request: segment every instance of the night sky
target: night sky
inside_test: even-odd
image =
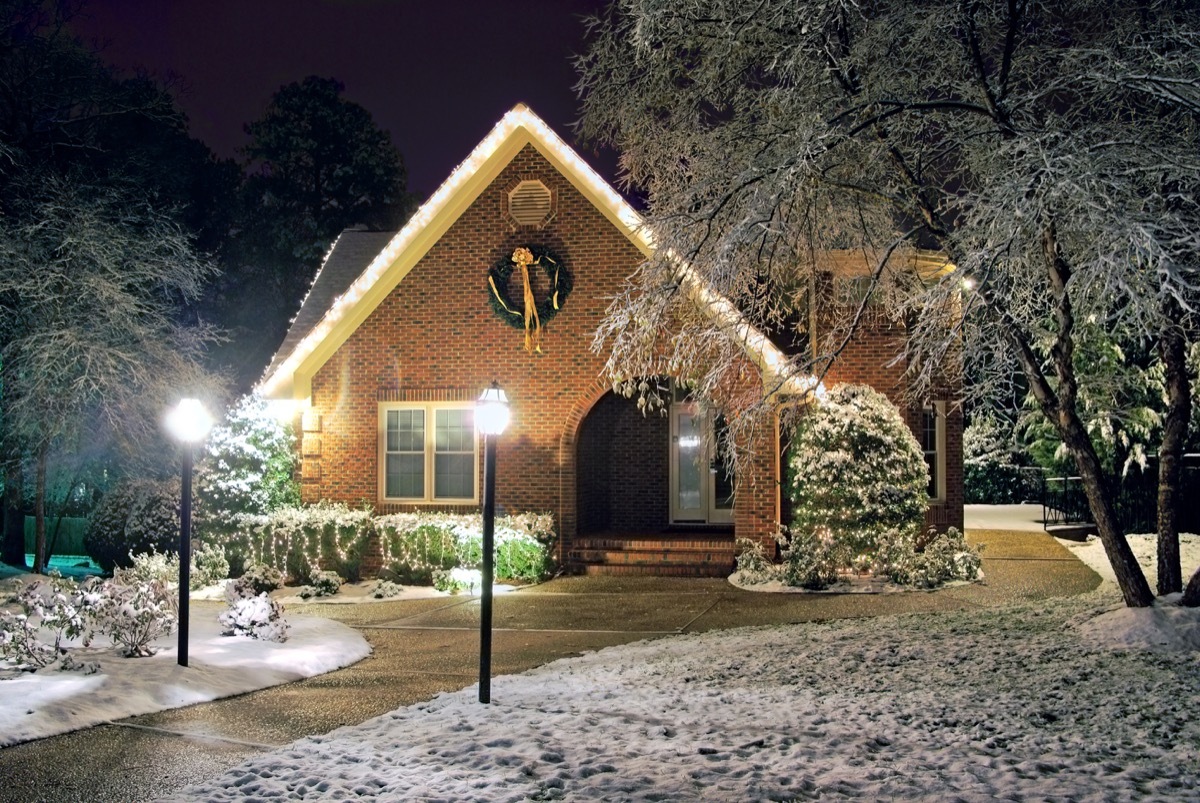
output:
[[[569,142],[575,142],[569,126],[577,117],[578,103],[572,88],[576,79],[570,56],[583,51],[585,30],[581,17],[605,6],[605,0],[446,0],[430,2],[373,0],[91,0],[73,29],[87,42],[100,44],[102,58],[122,70],[143,69],[159,77],[174,75],[180,81],[179,103],[190,119],[191,132],[221,156],[239,158],[238,149],[246,143],[242,125],[262,115],[270,96],[283,85],[313,75],[336,78],[345,84],[345,97],[364,106],[390,135],[406,161],[410,190],[423,199],[439,185],[507,110],[520,101],[527,104]],[[580,151],[605,177],[613,179],[615,155]]]

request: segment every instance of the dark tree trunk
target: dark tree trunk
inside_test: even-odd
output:
[[[1075,460],[1097,531],[1122,593],[1126,605],[1130,607],[1146,607],[1153,603],[1154,596],[1139,564],[1119,526],[1113,505],[1111,489],[1107,486],[1105,473],[1089,437],[1077,416],[1073,414],[1061,416],[1066,420],[1060,430],[1065,444]]]
[[[1197,569],[1188,583],[1184,591],[1182,599],[1182,605],[1189,607],[1200,607],[1200,569]]]
[[[25,517],[23,505],[23,471],[19,458],[12,458],[4,462],[3,522],[4,534],[0,561],[19,568],[26,568],[24,527]]]
[[[33,573],[44,574],[46,566],[50,556],[46,554],[45,499],[46,491],[46,474],[48,455],[48,448],[43,443],[38,450],[36,468],[34,512],[35,516],[35,547]]]
[[[1191,413],[1192,398],[1186,362],[1186,335],[1181,326],[1182,312],[1176,299],[1168,294],[1162,305],[1164,321],[1160,335],[1159,350],[1164,365],[1167,396],[1167,407],[1159,453],[1159,470],[1157,504],[1157,591],[1160,596],[1176,592],[1183,589],[1178,529],[1179,491],[1182,478],[1182,460]]]
[[[1073,336],[1074,324],[1073,310],[1068,288],[1071,271],[1069,265],[1058,252],[1055,229],[1052,223],[1045,228],[1042,242],[1049,282],[1053,296],[1053,313],[1058,329],[1050,349],[1049,366],[1057,380],[1056,388],[1050,381],[1039,357],[1025,337],[1019,324],[1001,314],[1000,325],[1004,326],[1041,411],[1053,425],[1077,464],[1097,532],[1113,570],[1126,605],[1130,607],[1147,607],[1153,603],[1154,596],[1140,566],[1119,526],[1102,466],[1078,413],[1078,384],[1073,360],[1074,346]]]

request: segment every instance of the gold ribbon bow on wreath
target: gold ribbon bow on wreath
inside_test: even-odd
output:
[[[558,313],[572,289],[572,277],[557,257],[547,249],[536,246],[516,248],[510,259],[502,259],[489,272],[490,301],[495,312],[508,324],[525,330],[524,348],[528,352],[541,353],[541,328]],[[538,304],[533,292],[529,272],[530,266],[542,268],[551,284],[548,297]],[[519,311],[518,305],[507,298],[508,284],[515,267],[521,270],[523,296]]]

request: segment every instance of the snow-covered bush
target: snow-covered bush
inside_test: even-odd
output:
[[[766,555],[764,547],[760,541],[746,538],[738,538],[735,543],[739,551],[736,557],[737,574],[742,583],[751,585],[767,583],[779,578],[779,570]]]
[[[128,568],[115,570],[114,576],[119,578],[126,584],[141,582],[157,581],[165,585],[179,582],[179,560],[175,552],[160,553],[153,549],[149,552],[139,554],[129,553],[131,564]]]
[[[816,577],[823,574],[822,564],[833,559],[841,570],[872,562],[882,536],[895,530],[914,539],[922,530],[927,502],[928,471],[921,448],[896,409],[886,397],[871,388],[855,384],[831,387],[824,399],[800,420],[788,454],[788,491],[792,500],[793,519],[789,534],[790,550],[795,560],[811,562]],[[813,543],[823,545],[821,554],[805,560],[798,551]],[[799,564],[793,576],[807,576]]]
[[[398,596],[403,592],[403,588],[399,585],[389,580],[378,580],[371,588],[370,593],[373,598],[380,599],[387,599]]]
[[[482,564],[482,517],[478,514],[404,513],[377,517],[375,521],[380,537],[386,565],[395,577],[403,582],[427,583],[432,581],[435,572],[458,568],[476,569]],[[553,527],[553,517],[549,514],[522,513],[497,518],[494,525],[494,564],[496,579],[513,579],[531,582],[545,577],[552,567],[552,547],[556,537]]]
[[[264,515],[278,508],[299,505],[299,489],[295,479],[295,438],[291,424],[279,421],[268,408],[267,401],[252,394],[242,398],[229,412],[224,424],[213,429],[206,441],[206,454],[197,467],[197,513],[205,532],[231,532],[234,528],[234,517],[240,514]]]
[[[443,569],[435,570],[432,574],[433,585],[436,590],[452,594],[457,594],[465,592],[474,593],[474,589],[482,587],[482,577],[478,570],[457,568],[447,570]]]
[[[156,580],[167,586],[177,586],[179,579],[179,561],[177,552],[161,553],[153,551],[147,553],[137,554],[130,553],[131,566],[127,569],[117,569],[116,573],[122,576],[125,583]],[[222,549],[216,545],[204,544],[192,553],[189,581],[191,590],[199,589],[216,583],[228,577],[229,565]]]
[[[178,593],[159,580],[138,580],[122,572],[116,579],[102,584],[97,614],[97,629],[106,634],[126,657],[146,657],[155,654],[150,644],[157,639],[175,632],[178,625]]]
[[[253,594],[248,585],[234,580],[227,583],[225,595],[229,608],[218,616],[218,621],[223,626],[223,635],[243,635],[262,640],[276,642],[286,642],[290,628],[283,616],[283,608],[277,601],[273,600],[265,593]]]
[[[980,578],[982,565],[979,549],[967,544],[962,533],[952,527],[943,533],[930,530],[920,542],[906,534],[895,533],[891,538],[887,539],[881,553],[882,572],[898,583],[923,588],[933,588],[952,581],[973,581]]]
[[[210,543],[203,543],[193,551],[190,584],[192,589],[202,588],[213,585],[229,577],[230,565],[223,548],[218,545]]]
[[[111,581],[91,577],[79,584],[56,575],[28,584],[17,597],[23,613],[0,612],[0,654],[19,668],[38,669],[63,658],[62,669],[93,671],[91,662],[79,662],[69,656],[67,641],[77,639],[82,646],[90,646],[96,633],[107,635],[126,657],[153,655],[150,643],[173,632],[178,624],[177,593],[157,578],[142,579],[136,569],[120,570]]]
[[[1000,424],[991,416],[978,416],[967,425],[963,434],[964,486],[966,503],[1001,504],[1020,503],[1032,498],[1027,490],[1025,477],[1014,459],[1014,449]]]
[[[286,572],[292,578],[301,583],[308,583],[313,565],[335,571],[353,583],[360,579],[362,550],[376,530],[370,511],[353,510],[342,504],[323,503],[318,505],[280,508],[264,515],[242,515],[236,517],[236,532],[226,541],[226,550],[245,563],[264,563]]]
[[[447,570],[460,564],[456,531],[458,517],[445,514],[406,513],[377,517],[376,523],[382,542],[386,565],[391,575],[402,583],[417,584],[431,584],[435,572]]]
[[[239,589],[240,596],[247,597],[270,592],[283,586],[285,579],[282,572],[273,566],[261,563],[253,563],[248,566],[242,576],[233,582],[234,586]]]
[[[180,529],[179,507],[181,490],[179,478],[167,481],[137,480],[121,483],[107,493],[89,517],[84,545],[89,555],[108,573],[118,566],[125,567],[132,565],[131,555],[152,552],[167,553],[177,546]]]
[[[818,528],[814,530],[794,530],[791,535],[781,539],[783,563],[780,576],[785,584],[812,590],[823,590],[838,581],[838,570],[847,564],[845,547],[837,543],[828,529]]]
[[[306,599],[317,597],[331,596],[337,593],[345,580],[335,572],[318,570],[312,570],[310,584],[301,588],[298,594],[301,598]]]
[[[80,638],[85,646],[91,642],[98,607],[101,603],[100,579],[90,578],[79,584],[55,574],[45,578],[29,583],[19,592],[16,599],[22,613],[0,612],[0,655],[20,669],[34,670],[50,665],[65,655],[67,648],[65,641]],[[47,630],[53,640],[49,643],[38,635]]]

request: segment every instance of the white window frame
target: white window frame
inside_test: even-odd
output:
[[[477,431],[473,431],[473,472],[472,495],[468,497],[447,497],[439,498],[434,496],[435,476],[436,413],[440,410],[470,410],[474,416],[475,408],[474,402],[381,402],[378,407],[377,428],[377,467],[379,499],[384,503],[421,505],[436,504],[478,504],[480,471],[480,439]],[[424,495],[420,497],[388,497],[386,484],[387,450],[387,415],[389,411],[420,410],[424,412],[425,423],[424,476]]]
[[[923,455],[929,455],[929,450],[925,449],[924,437],[925,427],[925,416],[932,412],[935,416],[934,439],[934,463],[936,475],[934,480],[937,496],[930,496],[930,503],[944,503],[946,498],[946,401],[933,401],[923,406],[920,424],[921,430],[921,444]]]

